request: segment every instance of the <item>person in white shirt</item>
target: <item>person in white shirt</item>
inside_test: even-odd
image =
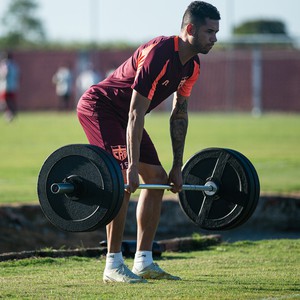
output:
[[[58,97],[60,105],[61,108],[66,109],[70,108],[70,101],[72,93],[72,86],[73,80],[72,73],[69,67],[65,66],[61,66],[53,76],[52,81],[56,86],[56,94]]]

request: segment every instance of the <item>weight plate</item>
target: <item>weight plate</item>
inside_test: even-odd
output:
[[[57,150],[48,157],[41,168],[38,179],[38,194],[41,207],[44,213],[51,223],[63,230],[75,232],[88,231],[106,225],[114,209],[112,204],[116,202],[115,198],[118,193],[115,189],[119,184],[116,180],[115,171],[105,156],[99,155],[99,151],[92,148],[87,145],[78,144],[74,145],[67,145]],[[75,196],[63,194],[53,194],[50,189],[52,183],[59,183],[74,175],[82,179],[83,183],[81,189],[81,193]]]
[[[106,225],[111,222],[118,212],[123,201],[124,186],[123,179],[121,176],[120,168],[117,163],[109,153],[102,149],[96,146],[92,145],[87,146],[97,152],[100,157],[104,160],[108,167],[113,185],[110,207],[104,218],[100,219],[98,224],[88,230],[91,231]],[[120,187],[123,186],[123,188]]]
[[[257,172],[255,168],[251,162],[246,156],[239,152],[235,150],[231,149],[226,149],[235,155],[239,157],[240,160],[244,161],[245,165],[248,166],[249,170],[249,174],[251,174],[253,178],[254,182],[253,190],[254,192],[253,198],[248,202],[249,206],[247,211],[245,210],[244,218],[241,219],[239,224],[236,225],[239,226],[243,224],[251,217],[255,210],[257,206],[260,196],[260,183],[259,178]]]
[[[108,215],[108,219],[106,220],[106,224],[110,223],[117,215],[120,209],[123,202],[124,194],[124,181],[120,166],[119,165],[112,155],[102,149],[98,147],[93,145],[88,146],[98,152],[101,156],[105,157],[107,163],[111,165],[111,167],[115,170],[111,174],[116,185],[114,189],[115,195],[113,198],[113,202],[111,206],[112,210],[110,215]]]
[[[244,223],[247,219],[248,214],[252,207],[253,203],[255,199],[256,191],[255,182],[253,176],[252,171],[247,163],[242,156],[238,155],[238,151],[231,151],[231,149],[223,149],[230,152],[233,156],[239,163],[242,168],[248,185],[247,200],[244,202],[243,209],[238,217],[230,224],[225,228],[226,230],[234,228]],[[224,198],[228,197],[228,194],[230,195],[230,193],[225,193],[227,194],[223,194]]]
[[[247,215],[251,209],[252,202],[257,191],[255,191],[255,181],[251,172],[250,173],[248,164],[239,156],[232,153],[229,149],[213,148],[209,148],[198,152],[187,161],[182,170],[184,184],[196,184],[203,185],[209,180],[214,181],[219,187],[218,191],[215,195],[209,196],[204,192],[190,191],[183,191],[179,193],[179,198],[180,204],[185,214],[196,224],[202,228],[208,230],[226,230],[239,225]]]

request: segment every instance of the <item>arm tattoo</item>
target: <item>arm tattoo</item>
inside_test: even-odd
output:
[[[173,153],[173,166],[177,166],[181,167],[183,163],[183,156],[185,140],[188,125],[187,110],[187,101],[184,101],[184,102],[180,104],[177,102],[176,106],[172,115],[171,114],[170,123],[170,131],[172,143]]]
[[[187,101],[185,101],[187,100],[183,101],[183,103],[178,103],[178,102],[176,103],[175,112],[177,114],[186,114],[187,112]]]

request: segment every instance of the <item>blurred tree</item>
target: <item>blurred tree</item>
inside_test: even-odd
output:
[[[256,20],[246,21],[235,27],[233,32],[235,35],[254,34],[280,34],[287,35],[286,27],[285,25],[282,21],[276,20],[267,20],[259,19],[261,20]]]
[[[16,47],[21,46],[25,44],[33,44],[46,41],[46,37],[43,25],[40,19],[36,15],[35,13],[38,8],[38,5],[35,0],[11,0],[8,7],[1,20],[4,28],[4,35],[1,39],[2,46],[9,47]]]

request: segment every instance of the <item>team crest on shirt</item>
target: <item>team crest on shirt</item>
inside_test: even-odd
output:
[[[122,161],[126,159],[127,157],[127,152],[126,145],[118,145],[116,146],[111,146],[113,156],[118,160]]]

